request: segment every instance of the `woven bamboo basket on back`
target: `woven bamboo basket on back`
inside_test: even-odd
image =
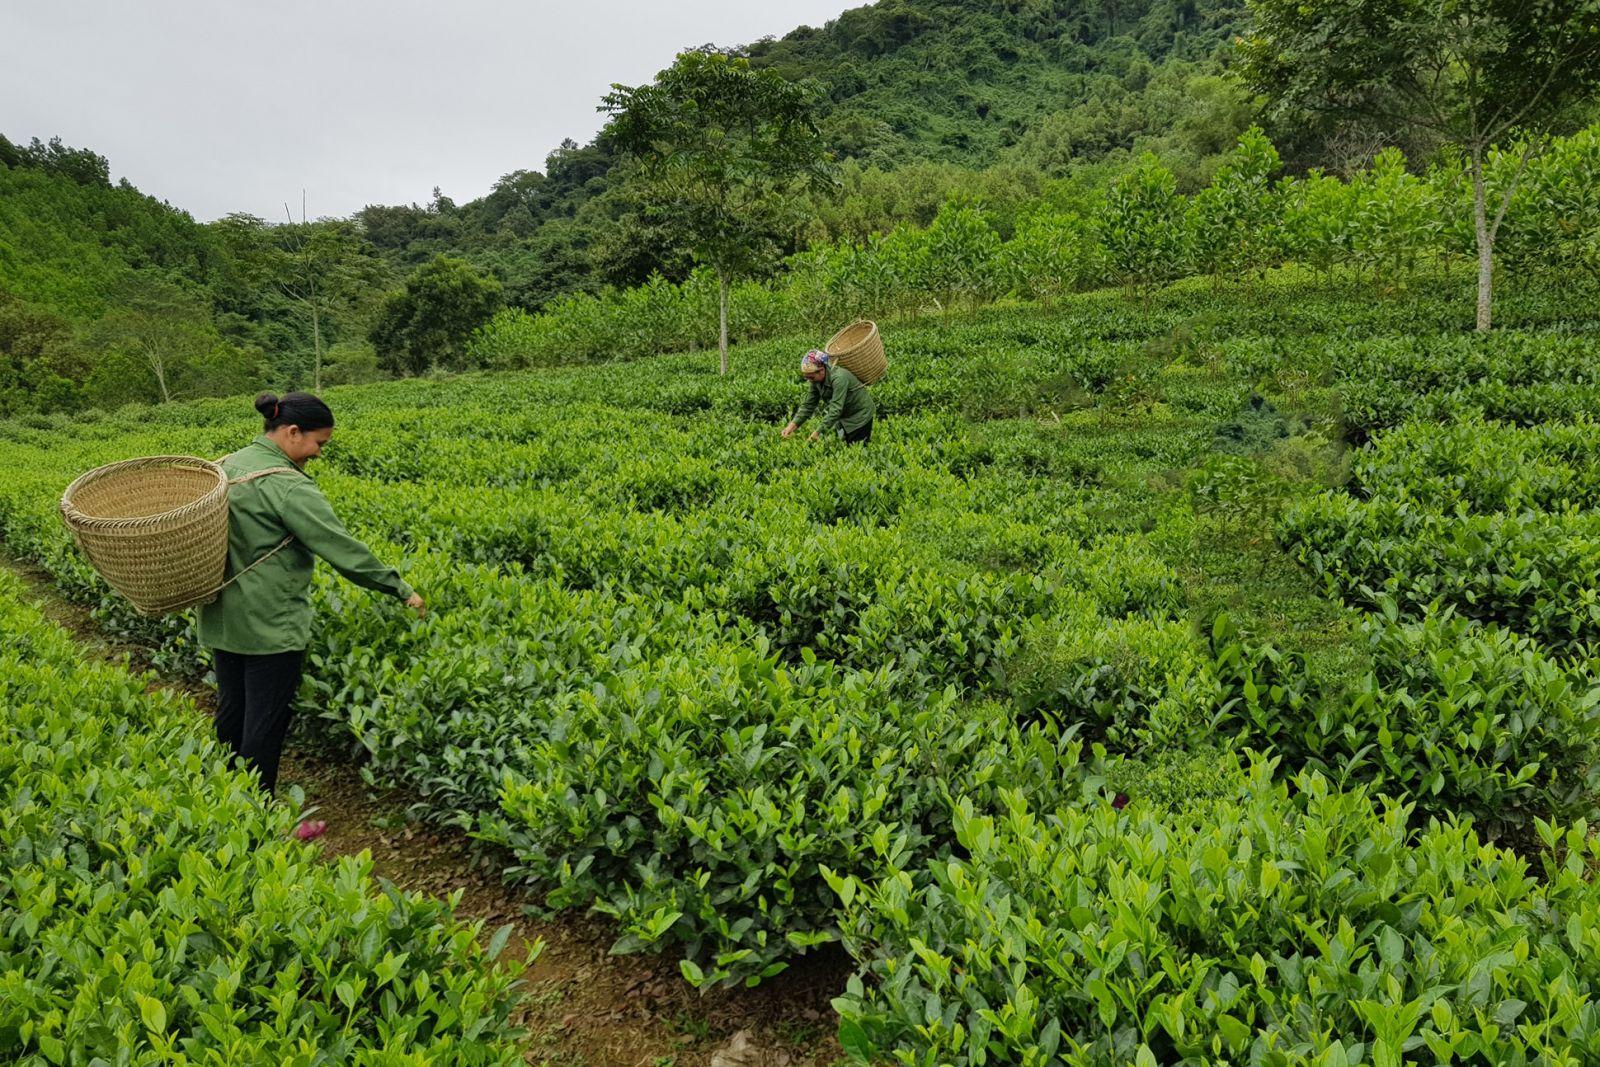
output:
[[[228,478],[219,464],[192,456],[161,456],[117,462],[85,473],[68,486],[59,505],[63,519],[96,571],[142,615],[155,616],[213,600],[224,578],[228,548]]]
[[[884,377],[888,366],[880,334],[875,323],[867,319],[853,323],[835,334],[824,348],[834,363],[850,371],[865,385],[871,386]]]

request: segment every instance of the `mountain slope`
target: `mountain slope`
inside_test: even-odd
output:
[[[860,165],[848,173],[926,163],[978,169],[1002,162],[1049,174],[1144,147],[1162,148],[1181,177],[1201,173],[1199,162],[1230,147],[1251,116],[1241,92],[1220,80],[1221,54],[1244,20],[1243,0],[885,0],[849,11],[820,28],[801,27],[782,37],[724,49],[795,80],[811,79],[821,88],[821,125],[837,158]],[[400,267],[416,266],[440,251],[459,253],[500,277],[512,301],[534,309],[570,292],[641,282],[654,270],[680,277],[687,264],[665,255],[651,236],[617,224],[630,210],[616,194],[615,160],[604,131],[585,147],[568,141],[547,158],[544,171],[523,170],[507,175],[484,197],[459,205],[439,196],[428,206],[369,207],[359,214],[370,239]],[[907,220],[889,212],[878,222],[883,229]],[[959,175],[941,178],[954,188]]]
[[[793,79],[809,77],[824,85],[829,104],[823,121],[840,156],[888,165],[920,158],[982,167],[1053,113],[1070,110],[1105,95],[1135,97],[1147,88],[1154,65],[1173,60],[1207,64],[1243,22],[1243,4],[1234,0],[1166,0],[1089,3],[1079,0],[886,0],[849,11],[820,29],[800,28],[780,40],[758,42],[746,50],[756,65],[776,70]]]

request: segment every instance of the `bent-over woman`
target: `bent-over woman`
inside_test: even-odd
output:
[[[801,374],[810,384],[808,395],[794,416],[782,431],[782,437],[788,438],[820,408],[822,414],[821,426],[810,435],[812,442],[824,435],[836,435],[847,444],[865,443],[871,439],[875,414],[875,401],[868,387],[846,368],[834,365],[826,352],[811,349],[802,357]]]

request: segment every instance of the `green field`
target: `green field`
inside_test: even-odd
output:
[[[776,429],[798,400],[797,337],[738,347],[726,380],[706,352],[576,369],[410,380],[329,391],[341,427],[314,474],[345,520],[431,602],[423,621],[320,573],[299,745],[357,758],[370,782],[405,788],[429,819],[470,832],[536,906],[607,916],[621,952],[668,953],[695,985],[777,982],[795,956],[840,941],[860,968],[837,1004],[844,1048],[913,1063],[1584,1063],[1600,1057],[1600,895],[1589,874],[1600,707],[1599,425],[1600,363],[1593,298],[1533,290],[1502,297],[1496,333],[1473,335],[1462,286],[1434,278],[1382,299],[1350,283],[1284,271],[1247,287],[1194,281],[1158,293],[1149,307],[1112,292],[882,325],[891,360],[874,441],[863,450],[780,441]],[[0,539],[170,675],[203,675],[190,617],[142,620],[108,592],[73,548],[54,511],[63,486],[85,468],[135,455],[227,453],[258,429],[247,400],[234,399],[0,422]],[[26,957],[58,926],[67,939],[115,921],[76,888],[27,926],[17,902],[62,868],[90,887],[112,862],[35,831],[37,796],[80,773],[29,759],[0,760],[0,847],[13,862],[0,884],[0,990],[67,1013],[77,971],[24,979]],[[187,998],[151,990],[165,1005],[148,1039],[208,1042],[208,990]],[[218,814],[209,800],[131,852],[211,853]],[[0,654],[16,662],[59,644],[6,587]],[[93,691],[78,722],[114,732],[145,699]],[[57,1062],[0,996],[0,1051]],[[189,770],[217,756],[196,725],[171,729]],[[149,786],[105,788],[105,806],[149,817]],[[170,967],[182,937],[152,932],[145,957]],[[466,945],[442,973],[491,980]],[[8,717],[3,752],[46,726]],[[261,827],[282,818],[241,798]],[[110,957],[77,965],[109,981]]]

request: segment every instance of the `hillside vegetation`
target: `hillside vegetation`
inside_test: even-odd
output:
[[[207,225],[110,177],[110,163],[89,148],[0,140],[0,373],[4,410],[56,410],[225,393],[263,382],[312,385],[370,379],[398,368],[380,364],[372,343],[391,294],[443,255],[497,288],[491,301],[534,313],[574,295],[687,277],[691,261],[647,221],[605,132],[587,146],[568,141],[535,168],[506,174],[485,196],[459,205],[439,196],[427,205],[370,205],[349,220],[266,220],[240,214]],[[1159,149],[1188,189],[1203,183],[1252,116],[1244,93],[1221,78],[1222,50],[1243,14],[1237,5],[1119,3],[1075,13],[1052,5],[889,2],[852,10],[825,26],[727,50],[814,86],[823,133],[840,166],[838,192],[798,207],[807,224],[781,236],[781,254],[928,223],[952,195],[979,197],[1007,221],[1045,198],[1082,197],[1138,150]],[[168,365],[150,368],[155,351]]]

